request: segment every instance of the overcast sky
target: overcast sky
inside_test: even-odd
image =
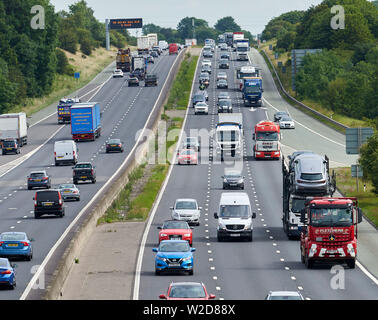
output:
[[[306,10],[312,5],[316,5],[322,2],[321,0],[86,0],[88,6],[92,8],[97,19],[103,22],[107,18],[143,18],[143,24],[153,23],[162,27],[167,27],[176,28],[179,21],[186,16],[199,18],[208,21],[209,26],[213,27],[217,20],[226,16],[232,16],[239,25],[244,29],[249,31],[254,35],[260,33],[264,30],[264,26],[274,17],[276,17],[283,13],[294,10]],[[51,0],[57,11],[64,10],[68,11],[68,6],[73,3],[77,2],[77,0]]]

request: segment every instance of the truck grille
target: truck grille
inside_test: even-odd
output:
[[[231,230],[240,230],[244,229],[244,225],[226,225],[226,229]]]

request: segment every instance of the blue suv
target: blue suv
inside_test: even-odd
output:
[[[157,253],[155,259],[155,274],[158,275],[163,271],[187,271],[189,275],[193,275],[193,253],[195,250],[195,248],[191,248],[188,241],[184,240],[162,240],[158,248],[153,248],[152,250]]]

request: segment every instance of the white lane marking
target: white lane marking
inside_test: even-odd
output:
[[[378,285],[378,279],[373,276],[358,260],[356,260],[356,264],[361,270],[363,272],[377,285]]]
[[[101,195],[103,191],[109,184],[113,179],[123,168],[123,167],[127,162],[140,142],[146,129],[147,124],[148,124],[162,92],[161,91],[154,105],[142,131],[132,149],[129,154],[121,165],[117,170],[108,180],[98,191],[81,211],[77,215],[63,233],[58,240],[50,250],[45,258],[42,262],[38,269],[28,284],[20,298],[20,300],[25,300],[27,296],[37,280],[39,279],[41,273],[44,269],[47,263],[57,248],[69,232],[91,204]],[[174,63],[172,66],[167,76],[166,81],[168,80],[169,75],[172,70]]]

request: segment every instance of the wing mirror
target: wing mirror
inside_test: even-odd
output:
[[[301,209],[300,214],[301,212],[300,222],[304,224],[306,224],[306,208],[302,208],[304,209]]]
[[[253,133],[253,140],[255,140],[255,133]]]
[[[175,207],[170,207],[170,210],[173,210],[174,208]]]
[[[254,212],[253,211],[252,216],[253,219],[256,218],[256,212]]]
[[[157,248],[153,248],[152,251],[154,252],[158,252],[158,249]]]
[[[215,211],[214,216],[214,218],[217,219],[219,218],[217,213]]]
[[[160,294],[159,297],[161,299],[167,299],[166,295],[164,294]]]
[[[157,229],[162,229],[162,227],[160,226],[158,226]]]
[[[363,213],[361,208],[357,208],[358,212],[356,213],[358,213],[358,217],[356,218],[358,218],[357,223],[361,223],[362,221],[362,219]]]
[[[196,248],[191,248],[191,252],[195,252],[196,250]]]
[[[214,299],[217,297],[213,294],[210,294],[209,297],[209,299]]]

